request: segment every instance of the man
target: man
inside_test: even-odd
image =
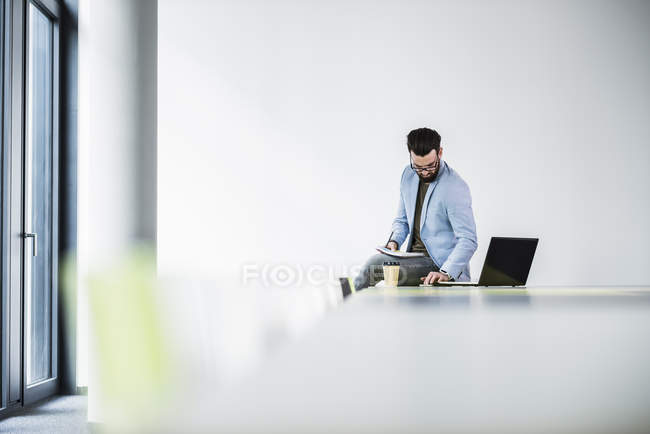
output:
[[[380,253],[373,255],[364,265],[354,282],[355,290],[360,290],[383,280],[383,261],[400,261],[398,286],[416,286],[421,283],[430,284],[439,281],[470,281],[469,261],[478,247],[469,186],[442,158],[443,149],[440,145],[441,137],[435,130],[420,128],[410,132],[407,137],[407,146],[410,156],[410,164],[403,170],[400,187],[400,197],[397,215],[392,224],[392,235],[386,247],[396,251],[410,233],[406,251],[422,252],[424,257],[396,258]]]

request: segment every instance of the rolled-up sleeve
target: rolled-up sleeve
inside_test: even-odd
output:
[[[471,196],[469,188],[466,183],[462,183],[449,195],[446,201],[447,215],[457,241],[452,251],[441,267],[441,268],[449,273],[454,279],[458,279],[463,270],[470,260],[478,247],[475,222],[473,213]]]

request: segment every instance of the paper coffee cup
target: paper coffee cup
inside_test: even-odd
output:
[[[383,264],[384,282],[386,287],[398,287],[399,269],[400,263],[396,261],[385,261]]]

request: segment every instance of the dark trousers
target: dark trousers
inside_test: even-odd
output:
[[[422,283],[421,277],[426,277],[430,271],[439,271],[439,269],[430,257],[397,258],[387,255],[381,253],[377,253],[369,258],[363,266],[360,272],[354,281],[356,291],[372,286],[384,279],[383,272],[383,261],[398,261],[400,265],[398,281],[398,286],[417,286]]]

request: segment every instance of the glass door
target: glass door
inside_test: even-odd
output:
[[[55,393],[58,386],[57,365],[58,253],[58,227],[59,71],[59,3],[55,0],[0,0],[0,22],[1,98],[2,106],[0,123],[2,143],[0,155],[1,229],[2,260],[0,264],[1,299],[0,313],[0,418],[19,408]]]
[[[57,299],[57,204],[58,178],[57,137],[58,133],[57,122],[57,68],[55,64],[58,43],[54,20],[42,9],[34,3],[27,2],[26,57],[26,91],[24,175],[25,185],[24,220],[24,364],[25,404],[47,395],[56,388],[57,368]]]

